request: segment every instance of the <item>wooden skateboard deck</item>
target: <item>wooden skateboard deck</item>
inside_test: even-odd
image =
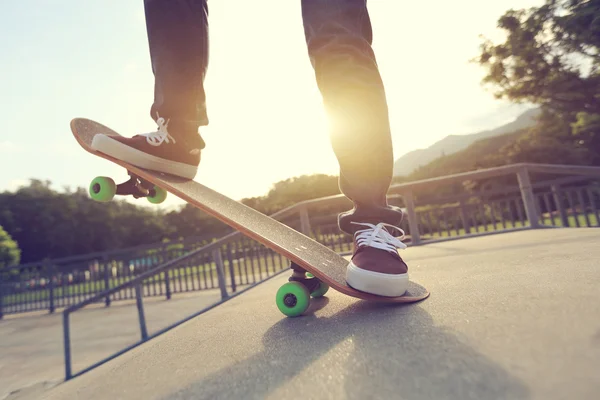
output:
[[[411,281],[407,291],[402,297],[383,297],[355,290],[346,283],[345,276],[348,260],[339,255],[334,251],[286,225],[239,202],[225,196],[195,181],[137,167],[92,149],[91,144],[94,135],[99,133],[117,135],[118,133],[103,125],[89,119],[74,118],[70,125],[74,137],[85,150],[97,156],[122,166],[130,173],[173,194],[285,257],[334,289],[349,296],[370,301],[390,303],[411,303],[426,299],[429,295],[427,289]]]

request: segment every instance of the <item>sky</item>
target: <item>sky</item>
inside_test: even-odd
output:
[[[73,117],[91,118],[127,136],[152,131],[157,127],[148,114],[154,94],[142,0],[0,0],[0,92],[3,96],[0,111],[0,190],[14,190],[32,178],[51,181],[54,189],[85,187],[97,175],[109,176],[120,182],[128,177],[123,169],[84,151],[73,138],[68,124]],[[329,141],[321,99],[306,50],[299,1],[263,0],[213,0],[209,1],[210,59],[206,87],[210,125],[200,130],[207,144],[196,180],[237,200],[266,194],[273,183],[295,176],[317,173],[337,174],[338,166]],[[494,1],[468,0],[421,2],[394,0],[370,0],[368,5],[374,32],[374,48],[388,96],[395,158],[415,149],[426,147],[449,134],[467,134],[499,126],[516,118],[525,108],[495,99],[480,83],[485,71],[468,60],[478,55],[481,34],[498,39],[502,37],[496,28],[497,19],[508,9],[540,5],[540,0],[502,0]],[[172,207],[183,203],[172,195],[162,207]]]

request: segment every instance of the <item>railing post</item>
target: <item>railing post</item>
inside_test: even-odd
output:
[[[49,313],[54,313],[55,311],[54,287],[54,276],[53,271],[54,273],[54,267],[47,264],[46,265],[48,269],[49,289]]]
[[[235,272],[232,254],[230,247],[230,243],[227,243],[225,249],[226,249],[228,264],[229,262],[229,268],[231,287],[232,292],[236,292]]]
[[[171,299],[170,279],[169,274],[169,273],[171,269],[170,268],[164,271],[165,277],[165,287],[166,299],[169,300]],[[161,265],[167,262],[167,258],[168,258],[166,255],[167,251],[166,247],[162,247],[160,254],[160,263]]]
[[[213,260],[215,263],[217,273],[218,281],[221,293],[222,301],[229,297],[226,286],[226,282],[224,274],[224,265],[220,247],[212,251]]]
[[[105,290],[109,290],[110,288],[110,272],[108,262],[108,257],[105,253],[102,257],[102,259],[104,267],[104,274]],[[107,295],[105,299],[105,307],[109,307],[111,303],[110,295]]]
[[[136,304],[138,312],[138,317],[140,326],[141,340],[146,342],[148,335],[145,317],[142,296],[142,283],[137,283],[135,287]]]
[[[415,209],[413,193],[409,190],[403,194],[405,204],[407,213],[408,222],[411,238],[411,243],[414,245],[420,245],[421,241],[417,218]]]
[[[3,318],[3,302],[4,296],[3,292],[4,282],[3,280],[0,280],[0,320],[4,319]],[[0,276],[2,276],[2,274],[0,271]]]
[[[517,174],[518,181],[527,217],[530,224],[530,227],[535,229],[540,227],[536,204],[535,203],[535,199],[528,171],[526,167],[524,167],[518,171]]]
[[[587,190],[588,197],[591,203],[592,210],[594,218],[596,219],[596,223],[599,228],[600,226],[600,213],[598,213],[598,207],[596,204],[596,197],[595,188],[591,187],[588,187]],[[1,315],[0,318],[1,320]],[[1,308],[1,304],[0,307]]]
[[[560,220],[563,227],[569,227],[568,219],[565,212],[563,203],[561,197],[560,185],[552,185],[551,188],[553,199],[560,217]]]
[[[63,342],[64,346],[65,368],[65,380],[67,381],[72,378],[71,359],[70,335],[69,316],[69,312],[63,312]]]
[[[299,208],[300,223],[300,227],[301,233],[302,233],[307,236],[311,236],[311,228],[309,216],[307,207],[308,206],[304,205]]]
[[[463,200],[461,200],[459,205],[462,223],[465,230],[465,234],[469,234],[471,233],[471,229],[465,204]]]

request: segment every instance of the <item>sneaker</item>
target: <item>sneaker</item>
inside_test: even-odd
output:
[[[397,249],[404,249],[408,247],[401,241],[404,237],[404,232],[399,228],[389,224],[381,223],[375,225],[367,223],[359,223],[353,222],[353,224],[366,226],[366,228],[357,230],[354,235],[354,251],[350,262],[347,268],[346,279],[348,285],[359,291],[387,297],[395,297],[404,295],[409,284],[408,267],[399,255]],[[401,233],[401,237],[396,239],[385,226],[395,229]]]
[[[189,179],[193,179],[196,175],[200,160],[200,152],[206,146],[197,132],[180,132],[173,130],[173,135],[168,132],[168,123],[162,117],[156,120],[158,127],[157,131],[136,135],[132,139],[116,135],[95,134],[91,145],[93,149],[141,168],[167,173]]]

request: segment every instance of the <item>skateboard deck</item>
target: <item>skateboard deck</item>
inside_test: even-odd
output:
[[[149,183],[173,194],[285,257],[292,262],[293,276],[289,281],[304,279],[293,279],[306,271],[330,287],[346,295],[369,301],[389,303],[410,303],[420,301],[429,297],[429,292],[422,286],[410,281],[406,294],[399,297],[385,297],[362,292],[352,288],[345,282],[345,274],[348,261],[334,251],[309,237],[266,215],[215,191],[195,181],[158,172],[142,169],[92,149],[91,144],[94,135],[100,133],[118,135],[118,133],[99,123],[85,118],[74,118],[70,124],[73,135],[78,142],[86,151],[126,168],[129,174]],[[130,188],[116,194],[132,194]],[[307,287],[309,294],[316,288]]]

